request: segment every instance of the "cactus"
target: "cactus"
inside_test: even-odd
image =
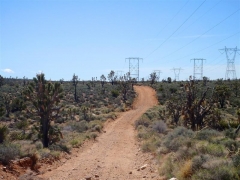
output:
[[[25,89],[23,93],[26,99],[27,100],[31,102],[33,106],[36,110],[37,115],[40,116],[40,129],[39,134],[42,139],[42,142],[44,147],[48,147],[49,143],[49,137],[50,121],[55,120],[58,115],[60,108],[58,104],[63,96],[63,90],[60,84],[61,83],[56,82],[56,83],[47,82],[43,73],[39,74],[38,73],[36,78],[33,78],[33,82],[28,85]]]

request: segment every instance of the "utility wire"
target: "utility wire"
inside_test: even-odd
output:
[[[164,29],[161,29],[159,33],[158,32],[157,36],[170,24],[175,18],[182,10],[187,4],[189,1],[190,0],[187,0],[187,1],[180,9],[174,16],[163,28]]]
[[[180,26],[166,39],[155,49],[144,58],[144,59],[148,57],[161,47],[164,43],[172,37],[184,24],[193,16],[196,12],[206,1],[207,0],[204,0],[194,11]]]
[[[204,33],[200,35],[196,38],[191,41],[185,45],[171,53],[161,58],[165,58],[171,55],[176,52],[177,52],[187,46],[195,41],[210,31],[225,21],[239,11],[240,9],[237,9],[237,10],[228,16],[224,19],[222,20],[218,23],[212,27],[208,30],[204,32]]]
[[[205,50],[211,47],[224,41],[231,38],[231,37],[235,36],[240,33],[240,31],[239,31],[236,33],[231,35],[226,38],[215,43],[200,50],[185,56],[178,59],[173,60],[175,61],[185,58],[189,56],[197,53]]]
[[[183,32],[188,28],[194,24],[200,19],[208,13],[214,8],[222,1],[224,0],[221,0],[219,1],[213,6],[209,9],[196,20],[191,24],[184,29],[179,33],[178,34],[182,33]]]

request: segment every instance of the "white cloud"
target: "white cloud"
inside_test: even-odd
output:
[[[10,69],[6,68],[7,69],[3,69],[2,71],[8,73],[14,73],[14,71]]]

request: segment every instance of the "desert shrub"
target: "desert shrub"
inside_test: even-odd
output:
[[[21,133],[23,132],[14,131],[12,133],[11,131],[10,137],[9,137],[11,141],[19,140],[23,140],[27,138],[27,134]]]
[[[71,146],[77,148],[75,147],[80,147],[82,143],[82,142],[77,139],[72,139],[70,142]]]
[[[172,151],[177,151],[179,147],[186,145],[190,145],[189,144],[191,141],[192,136],[193,138],[194,133],[193,131],[183,127],[176,127],[172,132],[168,133],[162,142],[162,144],[161,145],[166,147],[167,148]]]
[[[209,161],[209,157],[211,156],[207,155],[196,155],[198,156],[194,156],[192,159],[192,169],[195,171],[201,168],[202,164],[206,162],[208,159]]]
[[[152,152],[155,148],[153,143],[149,141],[147,141],[143,143],[141,148],[143,152]]]
[[[225,130],[225,136],[235,140],[237,136],[237,134],[236,134],[234,129],[232,128],[228,128],[230,129]]]
[[[6,138],[9,132],[9,130],[7,126],[5,125],[0,125],[0,143],[4,143],[3,142]]]
[[[178,173],[179,179],[191,178],[189,177],[191,177],[193,172],[192,167],[192,161],[190,160],[185,161],[184,163],[180,168]]]
[[[163,175],[167,177],[165,178],[169,178],[167,179],[174,177],[173,172],[174,168],[174,164],[175,164],[172,159],[171,157],[168,157],[166,161],[165,161],[163,165],[160,169],[160,175]]]
[[[22,120],[16,123],[16,127],[19,129],[26,129],[27,128],[29,124],[27,120]]]
[[[199,152],[203,154],[208,154],[212,155],[217,156],[219,157],[224,155],[224,150],[223,145],[220,144],[216,144],[210,143],[206,141],[201,141],[203,142],[199,142],[197,145],[197,148],[198,152]]]
[[[212,180],[239,180],[239,175],[238,177],[237,171],[230,166],[227,166],[219,165],[214,167],[206,169],[200,169],[199,171],[195,172],[193,176],[192,175],[192,179],[203,180],[211,179]]]
[[[206,129],[202,130],[196,133],[196,134],[195,138],[199,140],[211,140],[212,138],[220,135],[220,132],[217,131],[212,129]]]
[[[165,133],[167,129],[167,125],[162,121],[158,121],[154,122],[154,124],[152,126],[152,128],[155,132],[160,133]]]
[[[222,144],[227,148],[230,150],[235,150],[237,147],[238,146],[236,141],[232,139],[226,138],[225,139],[221,139],[220,142]]]
[[[91,133],[90,136],[90,138],[95,140],[98,136],[96,133]]]
[[[60,144],[51,144],[49,147],[50,150],[59,151],[63,151],[69,153],[70,153],[71,149],[71,147],[66,144],[62,143],[58,143]]]
[[[38,150],[43,149],[43,145],[42,142],[38,141],[36,142],[35,143],[36,149]]]
[[[237,155],[232,156],[232,160],[233,164],[235,167],[240,168],[240,155],[239,154],[235,154]]]
[[[135,128],[136,128],[141,125],[147,127],[149,127],[151,123],[151,121],[149,119],[145,117],[141,117],[139,120],[135,121]]]
[[[116,97],[115,98],[119,96],[119,92],[116,90],[112,90],[111,93],[112,97]]]
[[[51,153],[50,149],[46,148],[42,148],[44,149],[41,149],[38,151],[42,159],[43,158],[49,158],[51,156],[50,151]]]
[[[10,161],[15,159],[20,156],[21,153],[20,148],[18,145],[14,144],[4,143],[5,144],[0,144],[0,161],[4,164],[8,164]]]
[[[83,121],[77,122],[73,122],[71,125],[72,129],[80,133],[85,131],[88,130],[88,122],[84,120]]]

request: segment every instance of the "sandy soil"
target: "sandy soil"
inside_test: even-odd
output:
[[[133,106],[133,109],[126,112],[122,113],[120,117],[106,125],[102,134],[98,137],[94,143],[90,143],[84,147],[77,153],[76,153],[62,165],[55,169],[51,169],[43,174],[37,177],[50,180],[71,180],[92,179],[107,180],[117,179],[122,180],[129,179],[133,180],[144,179],[160,179],[157,172],[157,166],[152,155],[147,153],[142,153],[140,149],[140,145],[136,137],[136,132],[134,128],[134,122],[148,109],[157,104],[156,93],[152,88],[143,86],[134,86],[135,90],[138,94]]]

